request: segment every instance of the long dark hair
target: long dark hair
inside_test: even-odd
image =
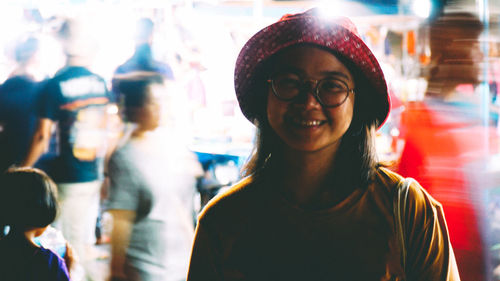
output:
[[[342,165],[336,165],[331,174],[334,184],[346,187],[362,188],[367,186],[372,180],[379,165],[375,150],[375,130],[379,125],[377,121],[368,117],[373,110],[370,106],[374,104],[372,100],[374,95],[369,92],[371,88],[367,80],[350,61],[337,54],[333,54],[350,70],[353,75],[356,87],[355,94],[354,115],[349,128],[342,138],[335,161]],[[254,150],[249,160],[243,168],[243,176],[251,176],[259,178],[265,175],[270,169],[273,152],[283,143],[270,126],[266,115],[268,86],[266,81],[274,69],[277,55],[273,55],[258,68],[253,78],[253,94],[257,100],[256,104],[260,104],[254,124],[257,128]]]

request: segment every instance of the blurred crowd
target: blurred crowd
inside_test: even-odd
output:
[[[106,79],[91,69],[95,48],[91,32],[86,23],[77,18],[67,18],[59,20],[52,33],[64,56],[64,64],[51,76],[42,76],[39,62],[42,41],[37,34],[28,34],[19,39],[13,50],[15,66],[0,88],[0,170],[16,174],[15,166],[37,167],[57,184],[58,215],[48,231],[42,230],[35,235],[42,246],[57,251],[66,259],[67,271],[72,280],[93,280],[89,273],[96,256],[94,247],[96,243],[111,242],[111,274],[114,279],[135,276],[141,280],[185,280],[196,216],[195,195],[198,180],[203,177],[203,169],[195,154],[188,147],[189,110],[181,95],[176,91],[174,70],[170,65],[154,58],[152,47],[155,24],[150,18],[143,17],[138,20],[135,30],[135,52],[115,70],[111,79]],[[2,216],[2,236],[12,237],[20,227]],[[113,233],[102,234],[104,212],[113,216],[107,222]]]

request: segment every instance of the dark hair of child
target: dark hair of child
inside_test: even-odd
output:
[[[58,212],[58,207],[56,199],[57,189],[55,183],[42,171],[37,168],[12,168],[3,173],[0,177],[0,188],[2,196],[0,198],[0,225],[9,226],[12,231],[23,231],[32,228],[49,226],[55,219]]]
[[[41,235],[49,224],[55,220],[58,212],[56,184],[42,171],[35,168],[25,167],[21,168],[12,168],[0,175],[0,213],[0,226],[3,231],[6,225],[10,227],[7,236],[0,240],[0,280],[17,280],[30,281],[41,280],[68,281],[70,277],[65,262],[56,254],[50,250],[38,246],[33,239]]]

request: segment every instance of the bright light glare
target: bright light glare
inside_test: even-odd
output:
[[[327,19],[330,18],[343,17],[366,16],[373,15],[373,11],[371,11],[369,7],[365,4],[352,1],[330,0],[323,0],[318,2],[315,6],[319,8],[320,16]]]
[[[412,9],[416,15],[423,18],[427,18],[429,16],[431,8],[431,2],[428,0],[414,0],[412,4]]]
[[[117,106],[113,104],[113,105],[108,106],[107,108],[107,112],[109,115],[113,115],[118,114],[119,111],[118,106]]]
[[[342,9],[341,5],[343,5],[341,2],[337,1],[330,0],[328,1],[321,1],[318,6],[319,6],[320,15],[325,18],[338,17],[340,14],[345,9]]]

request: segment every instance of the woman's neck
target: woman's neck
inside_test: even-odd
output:
[[[276,174],[275,178],[280,186],[282,184],[282,189],[286,197],[290,200],[302,206],[310,205],[318,201],[320,195],[324,192],[325,188],[328,184],[333,167],[336,154],[336,148],[332,151],[324,151],[306,152],[287,149],[278,158],[279,167],[275,167]]]
[[[136,139],[145,137],[146,131],[139,128],[136,129],[132,132],[132,133],[131,137]]]

